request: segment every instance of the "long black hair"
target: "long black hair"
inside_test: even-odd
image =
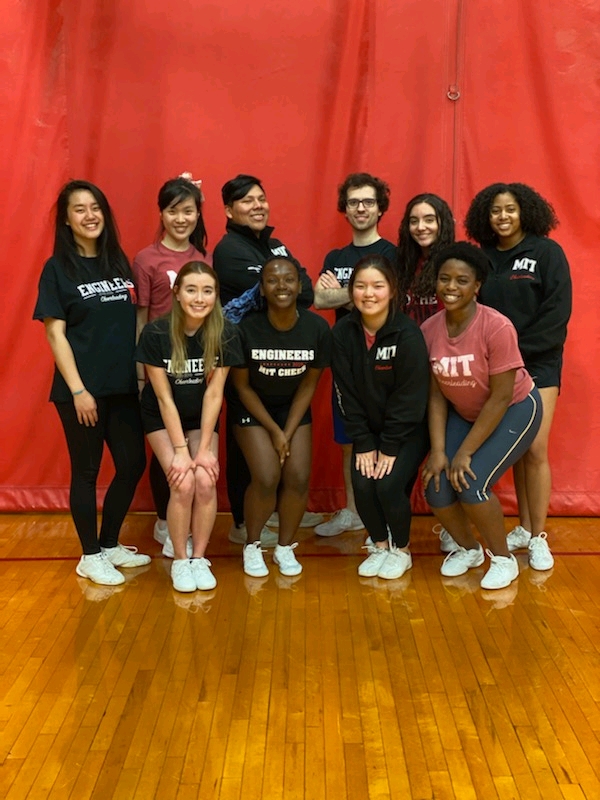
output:
[[[500,194],[510,193],[515,199],[519,206],[521,228],[525,234],[533,234],[540,237],[545,236],[558,225],[558,220],[552,205],[533,189],[527,185],[520,183],[495,183],[481,190],[473,199],[467,213],[464,224],[468,237],[481,245],[496,244],[498,237],[491,227],[490,222],[490,213],[495,197]]]
[[[199,215],[196,226],[190,237],[190,242],[202,255],[206,255],[208,239],[202,213],[202,195],[199,188],[187,178],[178,177],[169,180],[160,188],[158,195],[158,206],[161,213],[167,208],[190,198],[195,204]],[[161,223],[158,235],[160,239],[165,230],[161,219]]]
[[[128,259],[120,245],[118,230],[111,208],[105,195],[96,185],[84,180],[72,180],[65,184],[60,191],[55,206],[55,233],[53,255],[59,258],[69,279],[76,280],[81,271],[81,262],[78,249],[71,228],[68,224],[67,212],[70,198],[73,193],[79,191],[89,191],[98,204],[104,219],[103,229],[97,240],[97,256],[101,274],[106,278],[117,276],[133,279]]]
[[[454,242],[455,234],[455,225],[452,212],[447,202],[435,194],[427,193],[421,193],[412,198],[407,204],[399,227],[398,238],[397,259],[396,263],[398,272],[399,294],[402,303],[406,303],[406,298],[409,291],[417,297],[428,297],[436,293],[436,277],[432,262],[437,252],[441,249]],[[419,244],[411,236],[409,223],[411,212],[414,206],[422,203],[427,203],[435,210],[439,230],[438,237],[431,247],[419,275],[415,281],[417,267],[422,257],[422,250]]]

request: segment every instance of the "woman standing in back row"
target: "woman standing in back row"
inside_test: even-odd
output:
[[[136,296],[129,263],[119,243],[115,222],[106,197],[98,187],[86,181],[78,180],[66,183],[57,198],[53,256],[44,265],[33,319],[43,320],[47,338],[56,364],[50,399],[55,405],[64,430],[71,463],[70,508],[83,552],[76,568],[77,574],[99,584],[116,585],[125,581],[117,568],[142,566],[150,563],[151,558],[119,544],[120,529],[145,466],[145,453],[134,366]],[[115,473],[104,500],[100,533],[97,529],[96,485],[105,442],[113,458]]]
[[[400,305],[406,314],[419,325],[433,315],[444,308],[436,293],[436,276],[433,265],[436,254],[445,247],[453,243],[455,238],[455,226],[452,211],[446,202],[439,196],[429,193],[419,193],[407,203],[400,225],[396,264],[398,274]],[[441,552],[451,552],[456,544],[449,533],[439,524],[432,529],[439,536]]]
[[[164,183],[158,192],[159,228],[157,240],[139,252],[134,259],[132,267],[138,291],[137,328],[138,339],[145,324],[171,312],[173,297],[173,287],[177,276],[182,267],[189,262],[198,261],[212,265],[212,259],[206,248],[207,236],[202,214],[203,197],[200,188],[201,181],[192,182],[191,177],[179,176]],[[166,518],[170,493],[168,484],[157,456],[152,454],[149,471],[150,484],[158,519],[154,528],[154,538],[164,545],[162,554],[173,558],[173,546],[169,535]],[[145,381],[144,369],[141,363],[138,367],[138,389],[143,389]]]
[[[496,183],[480,191],[473,200],[466,216],[465,225],[468,236],[480,244],[492,263],[492,272],[481,291],[480,301],[498,310],[512,321],[517,331],[519,347],[527,369],[540,392],[543,406],[543,416],[540,430],[529,450],[513,469],[521,523],[508,534],[508,546],[511,551],[528,546],[530,567],[540,570],[550,569],[554,562],[546,540],[545,527],[551,492],[551,475],[548,457],[548,440],[561,383],[562,357],[572,302],[572,289],[568,263],[561,247],[547,236],[558,224],[554,209],[547,201],[529,186],[519,183]]]
[[[439,250],[454,242],[455,228],[452,212],[447,203],[437,195],[429,193],[422,193],[412,198],[408,203],[400,224],[396,266],[398,271],[400,306],[419,325],[443,307],[436,294],[436,276],[433,269],[433,259]]]

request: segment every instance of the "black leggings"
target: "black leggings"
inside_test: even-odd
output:
[[[227,492],[234,524],[239,528],[244,522],[244,502],[245,494],[251,482],[250,472],[244,456],[235,436],[234,427],[238,417],[233,410],[241,404],[232,384],[231,373],[227,379],[225,386],[226,412],[226,478]]]
[[[153,499],[158,518],[166,521],[167,509],[170,497],[170,490],[165,473],[154,453],[153,453],[150,461],[149,474],[149,480]]]
[[[55,403],[65,433],[71,465],[70,508],[78,535],[85,555],[99,553],[101,547],[108,548],[117,546],[120,529],[134,495],[135,490],[145,468],[145,457],[144,438],[137,395],[132,394],[97,398],[98,421],[95,426],[86,427],[78,422],[73,402]],[[106,442],[115,466],[115,475],[107,491],[104,501],[100,537],[97,532],[96,484],[103,452],[104,442]]]
[[[394,546],[404,548],[409,542],[411,518],[410,496],[418,474],[418,470],[429,449],[429,440],[426,426],[421,424],[401,447],[391,473],[383,478],[375,479],[362,476],[355,466],[355,452],[353,448],[352,473],[352,484],[354,489],[357,511],[374,542],[382,542],[388,540],[388,529]]]

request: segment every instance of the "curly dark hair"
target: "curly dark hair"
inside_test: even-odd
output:
[[[349,189],[358,188],[365,186],[371,187],[375,190],[378,207],[381,217],[389,208],[390,189],[388,184],[384,181],[367,173],[352,173],[346,177],[345,181],[338,187],[338,211],[342,213],[346,212],[347,193]]]
[[[464,262],[474,271],[477,281],[484,283],[491,269],[491,264],[489,258],[480,248],[465,241],[458,241],[438,251],[432,261],[432,266],[436,279],[443,264],[447,261],[452,259]]]
[[[455,234],[455,225],[452,212],[447,202],[435,194],[427,193],[421,193],[414,197],[407,203],[403,217],[399,226],[397,256],[397,268],[399,284],[399,292],[404,304],[409,290],[415,297],[428,297],[435,294],[436,284],[436,274],[432,265],[433,259],[439,250],[454,242]],[[413,238],[410,233],[409,224],[410,215],[413,207],[421,203],[427,203],[434,209],[438,223],[439,229],[438,239],[431,247],[420,273],[415,281],[415,276],[419,262],[423,255],[421,247]]]
[[[532,188],[522,183],[495,183],[481,190],[473,199],[466,215],[464,224],[468,237],[481,245],[487,245],[496,244],[498,237],[491,227],[489,218],[491,209],[495,198],[498,194],[510,193],[515,199],[519,206],[521,228],[525,234],[533,234],[537,236],[547,236],[558,224],[558,220],[551,204]]]

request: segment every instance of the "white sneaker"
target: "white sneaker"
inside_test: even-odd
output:
[[[302,566],[297,560],[293,551],[298,545],[297,541],[291,545],[285,546],[278,544],[275,548],[273,556],[273,560],[277,564],[282,575],[287,576],[298,576],[302,571]]]
[[[216,588],[217,582],[210,568],[211,562],[207,559],[203,557],[198,558],[192,558],[190,561],[192,574],[196,584],[196,589],[204,591]]]
[[[163,556],[173,559],[174,557],[174,550],[172,541],[168,533],[162,549]],[[186,555],[188,559],[192,557],[193,551],[193,542],[191,536],[189,536],[186,543]]]
[[[364,525],[359,515],[346,508],[344,508],[334,513],[330,520],[315,527],[315,534],[325,537],[332,537],[347,531],[354,531],[364,529]]]
[[[229,541],[233,543],[245,545],[247,542],[247,529],[245,523],[238,527],[233,523],[229,531],[228,536]],[[276,546],[278,542],[278,534],[271,531],[266,527],[263,527],[260,537],[260,543],[263,548],[272,548]]]
[[[378,575],[380,570],[388,556],[389,550],[386,548],[379,548],[374,544],[365,546],[369,554],[367,558],[358,566],[358,574],[363,577],[374,577]]]
[[[304,513],[299,525],[300,528],[313,528],[323,522],[324,518],[323,514],[310,512],[308,511]],[[279,528],[279,516],[277,510],[271,514],[265,525],[274,528]]]
[[[103,551],[99,553],[88,555],[82,555],[76,567],[76,573],[81,577],[87,578],[95,583],[102,585],[112,586],[121,584],[125,582],[125,578],[113,565]]]
[[[197,588],[196,581],[192,569],[190,559],[174,559],[171,566],[171,576],[174,590],[181,592],[194,592]]]
[[[153,538],[161,544],[164,544],[166,539],[169,535],[168,527],[166,521],[164,520],[157,519],[154,526],[153,534]]]
[[[310,512],[306,511],[303,515],[299,525],[300,528],[313,528],[319,525],[324,522],[324,514],[315,512]]]
[[[268,569],[265,563],[260,541],[244,545],[243,554],[243,569],[246,574],[252,577],[263,577],[268,575]]]
[[[383,562],[377,574],[379,578],[387,579],[391,580],[399,578],[412,567],[412,558],[410,553],[399,549],[391,545],[387,553],[387,557]]]
[[[116,567],[129,568],[144,566],[151,563],[151,557],[147,555],[138,553],[137,548],[133,546],[129,546],[119,544],[112,548],[102,548],[102,550],[110,562]]]
[[[513,552],[520,549],[528,547],[530,541],[533,535],[519,524],[509,532],[507,536],[507,545],[510,552]]]
[[[436,524],[432,529],[433,533],[439,537],[440,543],[440,550],[444,553],[453,553],[459,546],[448,531],[440,524]]]
[[[529,566],[533,569],[543,571],[551,569],[554,565],[554,559],[547,542],[547,533],[542,531],[539,535],[531,538],[528,545],[529,561]]]
[[[507,557],[494,555],[491,551],[485,550],[491,561],[490,567],[482,579],[480,585],[482,589],[501,589],[508,586],[518,577],[519,573],[518,562],[513,554]]]
[[[442,575],[448,577],[456,577],[465,574],[470,569],[480,566],[485,560],[484,552],[482,547],[479,543],[476,549],[466,549],[458,545],[454,551],[447,555],[440,569]]]

